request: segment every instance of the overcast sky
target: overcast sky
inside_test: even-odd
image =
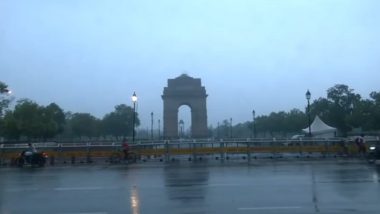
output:
[[[208,94],[207,102],[209,123],[215,126],[218,121],[233,118],[234,124],[251,120],[253,108],[258,116],[275,111],[298,108],[303,110],[306,104],[305,93],[309,88],[313,99],[326,95],[326,90],[338,83],[346,84],[366,98],[371,91],[380,91],[380,1],[376,0],[207,0],[150,0],[118,0],[23,0],[0,0],[0,80],[8,84],[13,91],[16,98],[29,98],[44,106],[54,101],[66,111],[91,113],[99,118],[112,111],[115,105],[123,103],[131,105],[130,97],[135,90],[139,98],[138,112],[142,122],[141,128],[150,127],[150,112],[154,111],[155,127],[159,118],[162,122],[163,103],[161,97],[168,78],[174,78],[184,73],[202,80]],[[190,109],[180,108],[180,118],[185,118],[185,126],[189,125]]]

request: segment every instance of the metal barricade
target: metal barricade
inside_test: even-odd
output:
[[[187,158],[190,160],[195,160],[205,158],[212,158],[225,160],[236,155],[240,157],[247,158],[250,162],[252,157],[257,158],[258,153],[262,156],[274,158],[286,154],[290,154],[296,157],[320,156],[325,157],[331,156],[335,157],[341,153],[344,144],[346,147],[347,153],[352,154],[356,154],[357,150],[353,141],[342,138],[324,139],[278,139],[274,138],[268,139],[255,139],[248,138],[244,139],[208,139],[190,140],[186,139],[158,141],[141,141],[134,144],[130,144],[130,150],[140,157],[147,158],[160,158],[164,157],[167,162],[179,158]],[[93,142],[89,141],[85,142],[80,142],[65,143],[47,142],[41,142],[33,143],[38,150],[47,152],[56,162],[76,163],[79,162],[91,163],[98,158],[109,158],[116,154],[122,155],[121,143],[115,141]],[[0,144],[0,165],[8,161],[22,151],[29,147],[25,142],[18,144]],[[379,138],[375,138],[367,140],[367,144],[375,143],[379,143]]]

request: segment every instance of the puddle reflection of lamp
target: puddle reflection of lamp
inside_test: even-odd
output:
[[[139,207],[139,200],[138,191],[136,187],[133,187],[132,190],[130,200],[131,198],[131,205],[132,213],[135,214],[140,214]]]

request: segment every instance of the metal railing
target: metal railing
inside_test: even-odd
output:
[[[188,155],[219,154],[221,155],[230,153],[250,155],[256,153],[270,153],[274,154],[279,153],[336,153],[346,146],[353,154],[355,151],[355,144],[352,139],[339,138],[323,139],[299,139],[295,140],[289,139],[271,138],[259,139],[242,138],[238,139],[200,139],[196,140],[190,139],[186,139],[154,141],[138,141],[134,144],[130,144],[131,150],[142,155],[164,155],[168,156],[177,155]],[[84,156],[103,157],[115,152],[119,152],[122,148],[120,142],[92,142],[87,142],[66,143],[48,142],[37,142],[32,144],[39,150],[46,151],[56,156]],[[28,148],[25,142],[20,144],[0,144],[0,159],[9,158],[22,151]],[[379,143],[379,137],[371,139],[366,139],[367,144]]]

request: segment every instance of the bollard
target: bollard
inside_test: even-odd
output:
[[[167,139],[165,142],[165,160],[167,163],[170,159],[169,148],[169,142]]]
[[[220,139],[220,143],[221,153],[220,155],[222,160],[226,159],[225,158],[225,150],[224,152],[225,148],[224,150],[225,146],[225,143],[224,145],[223,139]]]
[[[55,165],[55,157],[53,156],[51,156],[49,162],[50,160],[50,165],[53,166]]]
[[[3,152],[3,144],[0,144],[0,166],[4,165],[3,164],[3,160],[2,156]]]
[[[251,160],[251,155],[250,146],[250,142],[247,141],[247,152],[248,162],[252,161]],[[246,157],[242,158],[245,159],[245,158]]]
[[[197,157],[196,152],[196,148],[195,139],[194,141],[189,143],[189,146],[191,147],[192,155],[195,162]]]
[[[16,158],[12,157],[10,161],[10,166],[16,166],[17,165],[16,160]]]
[[[88,141],[86,144],[87,148],[87,152],[86,161],[87,164],[92,163],[93,163],[91,156],[91,146],[90,148],[91,145]]]
[[[93,163],[92,159],[90,154],[88,152],[86,159],[86,163],[89,163],[87,164],[92,163]]]
[[[61,160],[63,164],[66,164],[66,160],[63,160],[64,159],[63,156],[62,152],[63,154],[62,144],[58,144],[58,146],[56,150],[57,158],[58,158],[57,160],[59,164],[61,162]]]

